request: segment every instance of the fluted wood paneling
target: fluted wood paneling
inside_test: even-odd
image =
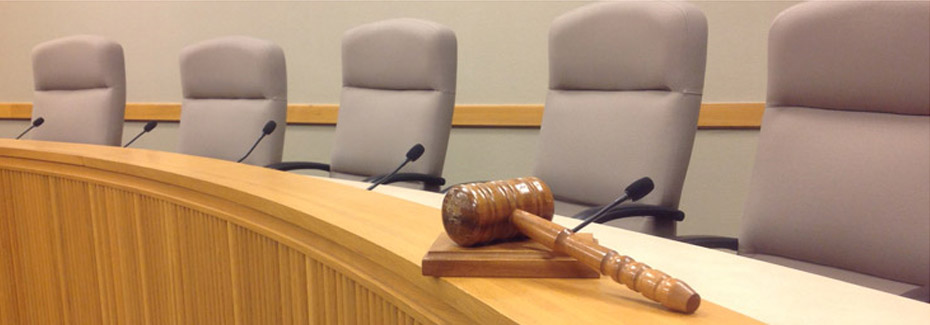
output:
[[[0,237],[0,323],[5,324],[13,324],[15,320],[20,318],[19,313],[20,309],[18,304],[19,300],[14,295],[17,293],[12,290],[13,284],[17,282],[12,271],[13,256],[12,252],[16,250],[11,243],[13,229],[12,218],[4,217],[14,215],[14,205],[12,205],[12,195],[9,174],[12,172],[5,170],[0,170],[0,204]]]
[[[29,290],[14,290],[10,291],[18,311],[18,317],[12,320],[27,319],[37,323],[63,322],[61,300],[61,295],[58,291],[59,279],[53,259],[55,245],[49,218],[23,218],[11,219],[7,221],[10,245],[14,251],[2,255],[9,255],[11,266],[13,266],[10,285],[29,288]],[[7,197],[12,205],[12,215],[49,215],[50,206],[39,201],[48,197],[48,183],[45,177],[27,174],[3,173],[5,185],[19,185],[4,188],[10,193]],[[47,306],[48,312],[42,312],[41,306]],[[32,240],[23,240],[22,237],[32,238]],[[23,272],[25,268],[28,272]]]
[[[140,234],[139,240],[141,244],[140,251],[142,267],[142,276],[146,290],[144,296],[146,303],[146,318],[150,320],[152,324],[163,324],[180,323],[183,307],[180,295],[181,283],[181,269],[180,255],[173,253],[178,251],[178,242],[177,209],[175,205],[169,202],[155,198],[142,196],[138,200],[138,222]]]
[[[90,215],[92,204],[88,197],[82,194],[87,192],[88,185],[86,183],[65,179],[50,178],[48,178],[51,189],[52,205],[53,211],[52,216],[53,224],[59,225],[52,234],[60,239],[60,250],[58,254],[63,295],[65,307],[65,319],[84,320],[91,322],[103,322],[98,311],[102,309],[98,299],[66,299],[70,296],[83,297],[100,297],[96,267],[85,267],[85,265],[95,266],[97,263],[96,256],[87,253],[94,252],[94,233],[83,230],[93,229],[93,221]]]
[[[0,171],[3,217],[0,221],[0,247],[3,253],[0,261],[0,319],[3,323],[138,324],[271,324],[300,324],[315,323],[338,324],[421,324],[430,322],[419,321],[394,299],[386,299],[357,280],[355,276],[330,266],[313,256],[230,220],[234,218],[213,207],[185,203],[184,190],[172,189],[175,193],[154,193],[106,182],[97,182],[85,177],[6,168]]]

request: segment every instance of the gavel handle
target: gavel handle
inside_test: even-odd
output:
[[[564,253],[620,283],[652,300],[657,301],[667,308],[685,313],[692,313],[699,307],[701,299],[699,295],[685,283],[662,272],[654,269],[627,256],[621,255],[617,252],[575,235],[571,230],[523,210],[515,210],[511,216],[512,222],[523,234],[555,251]]]

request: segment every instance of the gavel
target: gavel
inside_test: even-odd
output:
[[[693,313],[700,305],[700,296],[684,282],[596,243],[591,239],[577,235],[568,229],[551,222],[554,212],[554,199],[550,188],[538,178],[529,177],[508,180],[466,184],[454,186],[445,195],[442,206],[443,225],[449,237],[460,246],[469,247],[526,236],[557,252],[561,252],[577,260],[650,299],[655,301],[670,309],[685,313]]]

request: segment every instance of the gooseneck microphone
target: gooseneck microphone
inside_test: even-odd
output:
[[[424,145],[418,143],[409,149],[406,154],[406,158],[404,162],[398,166],[395,170],[385,176],[378,179],[366,190],[370,190],[369,191],[388,180],[394,175],[398,173],[400,169],[410,162],[415,161],[421,157],[425,151]]]
[[[44,122],[45,121],[43,117],[38,117],[40,118],[35,119],[29,127],[18,136],[16,138],[17,140],[21,138],[30,131],[34,128],[41,126]]]
[[[637,201],[651,192],[654,188],[654,184],[650,177],[644,177],[639,179],[631,184],[624,190],[624,194],[609,204],[605,206],[581,222],[579,225],[572,229],[573,234],[577,232],[587,225],[596,220],[612,208],[627,200]]]
[[[270,120],[263,126],[262,134],[253,145],[245,155],[236,162],[241,162],[247,158],[253,151],[266,135],[272,134],[276,127],[276,121]]]
[[[144,134],[149,132],[154,129],[157,125],[158,123],[155,121],[149,121],[143,128],[143,130],[127,143],[123,146],[124,148],[129,146]]]

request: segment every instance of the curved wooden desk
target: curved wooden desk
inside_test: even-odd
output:
[[[690,323],[753,322],[748,318],[707,301],[693,316],[674,313],[608,280],[542,279],[433,278],[420,275],[420,260],[442,229],[438,209],[333,182],[229,162],[162,152],[74,144],[0,139],[0,294],[0,323],[179,323],[202,324],[229,323],[256,324],[279,323],[482,323]]]

